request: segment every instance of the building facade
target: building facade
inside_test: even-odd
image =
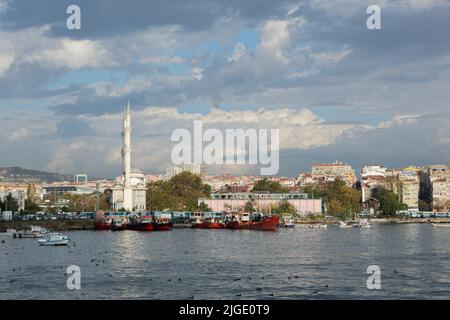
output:
[[[334,181],[340,179],[345,182],[347,186],[352,187],[356,182],[356,177],[355,172],[351,166],[351,165],[336,161],[331,164],[316,164],[312,166],[312,170],[311,172],[313,180],[320,181]]]
[[[252,202],[254,206],[260,210],[268,210],[271,206],[278,205],[281,201],[285,200],[295,207],[297,214],[301,216],[305,216],[309,214],[322,214],[322,199],[308,199],[307,194],[301,193],[274,194],[262,193],[217,193],[211,195],[211,198],[202,198],[198,199],[198,205],[204,203],[210,207],[214,212],[235,211],[243,209],[249,200]]]

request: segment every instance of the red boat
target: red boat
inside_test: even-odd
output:
[[[204,219],[204,213],[202,212],[193,212],[190,216],[189,221],[193,229],[194,228],[201,228],[203,227]]]
[[[196,226],[197,228],[208,229],[220,229],[225,228],[225,224],[223,223],[222,219],[216,218],[205,218],[203,222]]]
[[[231,229],[240,229],[263,230],[277,230],[279,221],[279,216],[265,215],[261,213],[252,214],[246,213],[239,213],[237,214],[232,214],[226,223],[226,228]]]
[[[167,231],[171,229],[172,225],[169,218],[163,217],[157,217],[154,222],[153,224],[155,232],[156,231]]]
[[[110,229],[110,225],[105,222],[106,221],[96,221],[95,224],[95,230],[108,230]]]
[[[151,216],[142,216],[144,217],[130,219],[130,223],[127,225],[127,229],[131,230],[140,231],[151,231],[155,230],[155,227],[153,221],[153,217]]]

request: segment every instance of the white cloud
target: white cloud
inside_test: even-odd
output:
[[[235,46],[233,54],[227,59],[229,62],[234,61],[238,61],[243,57],[247,55],[247,51],[245,45],[242,43],[237,43]]]
[[[89,40],[79,40],[63,39],[54,44],[55,48],[34,52],[27,56],[24,60],[29,63],[35,63],[48,65],[56,67],[67,67],[71,69],[96,68],[106,66],[112,66],[116,65],[104,47],[99,43]]]

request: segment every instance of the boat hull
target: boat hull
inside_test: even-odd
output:
[[[60,241],[41,241],[38,243],[42,246],[66,246],[68,244],[68,240],[62,240]]]
[[[127,229],[137,231],[153,231],[154,229],[154,225],[151,223],[130,223],[129,225],[128,223]]]
[[[154,231],[168,231],[171,229],[171,225],[170,223],[158,224],[160,223],[155,223],[154,226]]]
[[[246,222],[232,221],[227,223],[226,226],[227,229],[240,230],[244,229],[257,230],[275,230],[278,228],[279,218],[278,216],[272,216],[270,217],[266,217],[264,218],[260,221],[252,221]]]

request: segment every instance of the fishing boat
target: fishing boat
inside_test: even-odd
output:
[[[229,229],[240,229],[263,230],[274,230],[278,228],[279,216],[275,215],[268,214],[264,214],[260,212],[256,212],[254,213],[237,213],[231,214],[226,217],[225,227]]]
[[[49,245],[58,246],[63,246],[67,245],[69,240],[68,237],[64,236],[60,233],[50,233],[48,239],[39,239],[38,241],[40,245],[45,246],[51,246]]]
[[[128,223],[126,220],[122,219],[112,219],[111,225],[110,226],[110,230],[115,231],[122,231],[127,229]]]
[[[202,212],[193,212],[190,214],[189,223],[191,224],[192,228],[200,228],[203,226],[204,218],[205,220],[204,213]]]
[[[225,228],[225,223],[224,225],[223,219],[216,217],[207,217],[209,218],[205,218],[203,222],[201,224],[197,225],[197,228],[210,229],[220,229]]]
[[[145,215],[141,217],[136,216],[134,217],[130,217],[130,221],[127,226],[127,229],[131,230],[140,231],[152,231],[155,229],[153,217],[150,215]]]
[[[172,225],[170,218],[163,216],[154,216],[154,220],[153,224],[154,228],[154,231],[167,231],[171,229]]]

